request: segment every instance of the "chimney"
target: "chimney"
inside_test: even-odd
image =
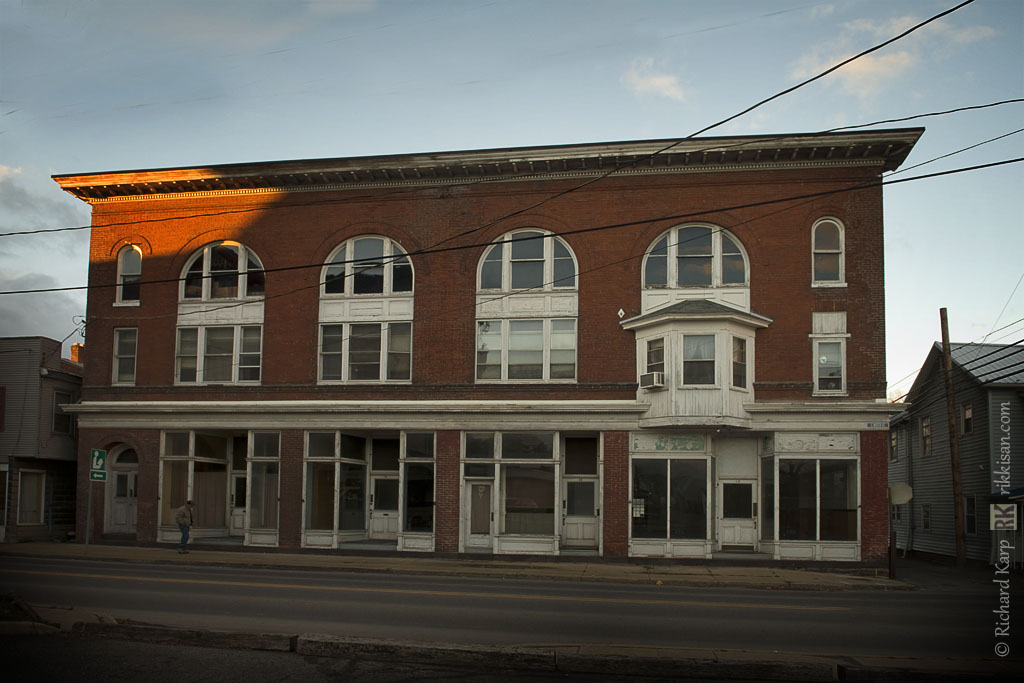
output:
[[[84,350],[84,345],[80,343],[73,343],[70,348],[70,361],[77,363],[82,363],[81,357]]]

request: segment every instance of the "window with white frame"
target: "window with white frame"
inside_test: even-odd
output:
[[[508,233],[499,238],[485,253],[479,268],[478,289],[513,292],[522,290],[545,291],[571,289],[576,288],[576,266],[575,259],[568,246],[562,239],[547,232],[538,230],[522,230]]]
[[[823,218],[814,223],[812,230],[813,284],[817,286],[842,286],[845,282],[844,232],[842,224],[835,218]]]
[[[779,540],[844,541],[856,541],[859,537],[859,462],[855,459],[797,458],[778,458]]]
[[[257,432],[250,433],[250,448],[248,465],[249,491],[247,498],[248,528],[253,529],[274,530],[278,528],[279,508],[280,456],[280,432]]]
[[[683,385],[716,385],[715,358],[715,335],[683,335]]]
[[[658,338],[647,340],[646,345],[646,373],[665,373],[665,340],[662,336]]]
[[[73,402],[73,393],[59,390],[54,392],[52,427],[53,434],[73,435],[74,431],[74,416],[65,412],[61,406],[64,404],[69,404]]]
[[[181,383],[209,384],[246,383],[259,382],[261,375],[262,341],[262,326],[228,326],[182,327],[178,329],[176,360],[176,382]]]
[[[137,328],[120,328],[114,330],[114,356],[112,381],[116,384],[135,384],[137,346]]]
[[[140,287],[142,260],[141,250],[135,245],[127,245],[118,252],[117,261],[117,279],[116,302],[120,304],[138,305],[140,298]]]
[[[28,470],[20,470],[19,475],[18,504],[18,514],[17,525],[40,525],[44,523],[46,478],[46,473],[42,471]]]
[[[814,345],[815,362],[814,367],[814,377],[815,393],[822,394],[842,394],[846,393],[845,372],[845,340],[815,340]]]
[[[960,407],[960,432],[962,436],[973,432],[973,404],[968,404]]]
[[[181,298],[187,300],[213,300],[263,297],[265,290],[265,274],[261,262],[253,252],[243,245],[232,242],[217,242],[203,247],[193,255],[185,266],[181,291]]]
[[[396,242],[386,237],[374,236],[362,236],[349,239],[338,246],[329,258],[322,277],[322,295],[354,294],[378,294],[411,293],[413,289],[413,277],[412,264],[404,249]]]
[[[320,355],[320,380],[324,382],[384,382],[393,381],[406,382],[411,379],[412,324],[408,322],[373,323],[372,322],[327,324],[321,326]]]
[[[477,339],[477,369],[476,376],[478,381],[514,381],[518,380],[571,381],[576,379],[576,320],[572,319],[478,320]]]
[[[748,273],[747,260],[738,240],[727,232],[715,226],[699,224],[673,228],[659,237],[647,251],[643,268],[644,277],[643,282],[645,288],[672,287],[707,287],[740,286],[748,284]]]
[[[746,339],[739,337],[732,337],[732,386],[736,388],[747,388],[747,348]]]

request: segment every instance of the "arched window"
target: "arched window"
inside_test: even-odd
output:
[[[538,230],[524,230],[505,234],[486,251],[479,268],[478,290],[520,291],[525,290],[547,291],[571,289],[576,287],[576,263],[571,251],[561,238]]]
[[[365,236],[350,239],[341,244],[328,260],[322,279],[322,294],[378,294],[411,293],[413,289],[413,274],[411,262],[404,249],[396,242],[387,238],[374,236]]]
[[[138,303],[140,298],[140,285],[142,261],[141,249],[134,245],[127,245],[119,251],[117,258],[117,295],[116,299],[118,303]]]
[[[254,253],[243,245],[231,242],[219,242],[204,246],[187,263],[183,277],[182,294],[183,299],[226,299],[258,297],[265,293],[265,275],[262,264]]]
[[[842,224],[838,220],[831,218],[824,218],[817,221],[812,228],[813,276],[813,284],[817,286],[833,286],[842,285],[845,281],[844,237]]]
[[[708,225],[688,225],[674,228],[659,237],[648,250],[644,263],[643,274],[644,288],[679,288],[744,286],[748,284],[749,271],[745,254],[737,239],[720,228]]]

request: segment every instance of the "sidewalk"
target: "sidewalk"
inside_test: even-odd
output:
[[[449,664],[453,666],[493,665],[532,671],[645,675],[709,680],[850,681],[979,681],[1014,677],[1016,663],[992,660],[926,660],[918,658],[808,655],[801,653],[673,647],[588,646],[502,647],[416,643],[305,634],[264,634],[175,628],[127,622],[79,609],[31,606],[9,599],[0,601],[0,636],[72,633],[142,642],[270,651],[316,656]],[[188,555],[178,555],[174,547],[40,543],[0,544],[0,559],[11,556],[190,565],[245,566],[474,577],[659,584],[676,586],[761,588],[827,591],[858,590],[928,590],[935,584],[941,590],[965,581],[953,568],[901,560],[899,573],[911,583],[839,571],[771,567],[566,560],[508,559],[489,556],[448,558],[403,555],[251,552],[247,550],[209,550],[194,546]]]
[[[623,561],[568,559],[510,559],[488,555],[468,555],[452,558],[413,554],[360,554],[264,552],[204,549],[201,545],[191,545],[189,554],[179,555],[173,546],[141,546],[33,542],[17,544],[0,544],[0,556],[28,556],[147,563],[269,567],[400,574],[623,583],[649,583],[659,585],[833,591],[865,589],[882,590],[908,590],[913,588],[907,582],[858,573],[856,567],[823,571],[765,566],[733,566],[719,563],[683,564],[639,560]]]

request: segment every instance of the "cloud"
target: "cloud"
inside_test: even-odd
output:
[[[629,91],[638,96],[649,95],[655,95],[675,100],[682,103],[685,99],[685,95],[677,77],[670,74],[655,72],[653,58],[639,58],[634,60],[629,69],[621,75],[620,81]]]
[[[85,313],[85,293],[51,292],[32,294],[10,294],[0,295],[0,336],[46,336],[60,341],[70,334]],[[52,288],[58,286],[54,278],[46,274],[33,273],[11,278],[0,276],[0,292]],[[73,337],[69,342],[76,341]]]
[[[14,231],[31,227],[64,227],[88,222],[88,213],[84,206],[80,208],[64,197],[54,184],[53,196],[31,190],[21,169],[0,165],[0,204],[5,210],[0,221],[0,232]]]
[[[932,23],[877,52],[861,57],[831,74],[828,78],[845,93],[858,97],[862,101],[871,100],[894,86],[917,66],[927,60],[935,60],[953,45],[964,45],[996,36],[996,30],[985,25],[959,27],[948,21],[941,20]],[[841,32],[825,43],[814,46],[791,65],[791,77],[801,80],[813,76],[845,60],[874,43],[878,43],[893,38],[921,22],[920,18],[907,15],[882,20],[860,19],[843,23]]]

